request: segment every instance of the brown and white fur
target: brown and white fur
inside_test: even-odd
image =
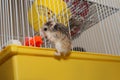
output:
[[[67,28],[68,27],[66,27],[62,24],[61,23],[57,23],[54,21],[47,21],[49,22],[45,23],[41,30],[44,36],[45,37],[50,41],[53,43],[54,43],[56,50],[55,55],[58,56],[66,56],[70,54],[71,48],[71,42],[69,32]]]

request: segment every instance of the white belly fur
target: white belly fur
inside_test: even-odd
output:
[[[60,42],[56,42],[55,45],[56,49],[60,51],[62,51],[62,46]]]
[[[60,42],[56,42],[55,44],[55,48],[56,48],[58,52],[63,53],[67,53],[67,50],[62,47],[62,43]]]

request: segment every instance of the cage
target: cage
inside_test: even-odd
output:
[[[0,24],[1,24],[0,32],[1,46],[1,51],[5,46],[9,45],[9,41],[14,40],[18,40],[24,47],[25,45],[24,41],[27,36],[29,38],[34,36],[39,33],[40,33],[40,29],[43,24],[51,18],[52,18],[61,23],[62,23],[68,27],[72,39],[73,45],[74,50],[82,47],[88,52],[104,53],[107,54],[119,55],[119,26],[119,20],[117,20],[117,14],[119,17],[119,6],[115,5],[117,4],[116,2],[107,4],[107,2],[102,2],[105,4],[100,3],[100,2],[81,0],[82,1],[77,0],[73,1],[65,0],[56,0],[52,2],[51,0],[44,0],[46,1],[40,0],[30,0],[24,1],[20,0],[14,1],[15,0],[9,1],[3,1],[1,0],[1,20]],[[49,45],[48,45],[46,41],[44,41],[45,45],[43,47],[47,48],[51,48],[53,46]],[[111,27],[112,26],[115,26],[115,28]],[[109,25],[110,27],[108,28],[107,28]],[[54,5],[56,6],[51,6]],[[96,26],[98,27],[93,27]],[[35,44],[34,47],[36,46]],[[90,45],[91,47],[88,46]]]
[[[120,33],[119,29],[120,23],[119,17],[120,17],[120,0],[110,0],[112,1],[106,0],[0,0],[0,57],[0,79],[3,80],[60,80],[115,80],[120,80],[120,48]],[[52,43],[45,39],[42,40],[40,28],[49,20],[52,19],[64,25],[68,28],[71,39],[72,45],[71,54],[68,59],[60,60],[55,59],[54,53],[55,51],[54,46]],[[36,37],[38,41],[37,43]]]

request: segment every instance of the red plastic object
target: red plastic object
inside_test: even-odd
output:
[[[34,46],[39,47],[43,44],[42,37],[40,36],[36,36],[32,37],[26,37],[25,40],[25,45],[28,46]]]

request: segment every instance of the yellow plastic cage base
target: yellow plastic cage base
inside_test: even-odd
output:
[[[0,80],[120,80],[120,57],[118,56],[107,55],[91,53],[87,52],[74,52],[76,51],[71,52],[71,54],[67,59],[63,59],[59,60],[55,58],[54,54],[55,50],[54,49],[40,48],[31,47],[21,46],[12,45],[5,48],[5,49],[1,51],[0,56]]]

